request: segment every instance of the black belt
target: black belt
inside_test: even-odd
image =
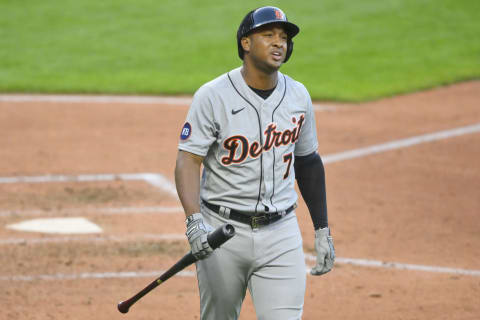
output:
[[[227,208],[217,205],[202,201],[205,206],[211,210],[225,218],[234,220],[243,223],[250,225],[252,228],[256,228],[267,225],[279,220],[284,216],[290,213],[297,207],[296,203],[295,203],[287,209],[283,211],[277,212],[265,212],[260,215],[249,215],[249,213]]]

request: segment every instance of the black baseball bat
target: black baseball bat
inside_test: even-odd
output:
[[[130,307],[140,299],[159,285],[177,273],[198,260],[189,252],[169,269],[159,277],[142,290],[129,299],[118,303],[117,308],[122,313],[127,313]],[[230,239],[235,235],[235,230],[232,224],[224,224],[208,235],[207,240],[210,246],[214,250]]]

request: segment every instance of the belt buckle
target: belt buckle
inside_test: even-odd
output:
[[[259,221],[261,217],[253,216],[251,218],[251,225],[252,229],[258,228],[260,225],[259,226]]]
[[[258,228],[258,227],[263,225],[267,225],[271,222],[272,216],[272,214],[268,213],[266,213],[260,216],[252,216],[251,224],[252,228]]]
[[[252,228],[257,228],[263,225],[269,224],[268,223],[269,220],[267,216],[263,215],[261,216],[252,216],[251,220],[251,224]],[[264,222],[266,221],[267,223]]]

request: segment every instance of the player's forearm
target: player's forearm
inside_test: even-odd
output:
[[[179,151],[177,158],[175,172],[175,179],[177,191],[179,197],[185,212],[187,216],[200,211],[199,199],[200,183],[200,169],[203,158],[187,152]]]
[[[316,229],[328,227],[327,203],[326,196],[325,173],[323,163],[319,155],[317,153],[304,157],[296,157],[294,166],[298,186],[304,200],[309,210],[315,230]]]

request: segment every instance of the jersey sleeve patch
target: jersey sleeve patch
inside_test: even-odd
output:
[[[187,140],[191,135],[192,130],[191,126],[189,122],[186,122],[183,127],[181,131],[180,138],[182,140]]]

